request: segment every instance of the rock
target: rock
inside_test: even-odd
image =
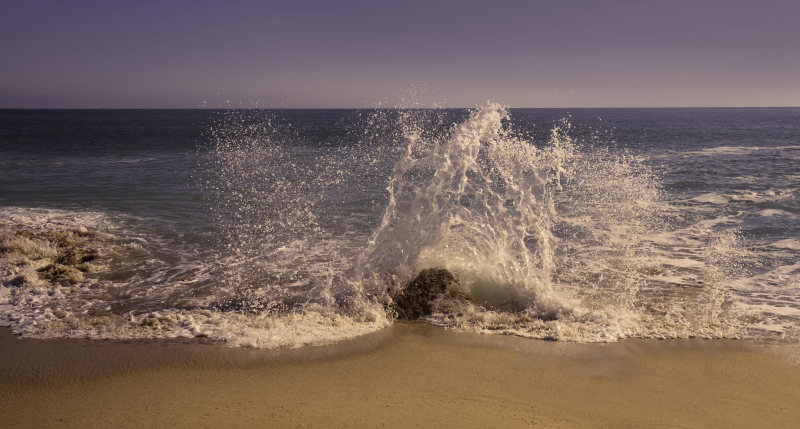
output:
[[[40,276],[53,283],[66,284],[76,284],[80,282],[84,279],[82,272],[72,267],[55,263],[57,264],[51,264],[37,270]]]
[[[19,287],[23,285],[25,283],[26,279],[23,275],[19,275],[6,282],[7,285],[15,287]]]
[[[96,259],[97,255],[97,251],[92,249],[72,248],[68,248],[57,256],[56,262],[63,265],[72,266],[76,267],[82,264]]]
[[[456,300],[471,301],[471,297],[464,292],[459,282],[448,270],[440,268],[424,269],[401,290],[392,295],[394,311],[400,319],[412,320],[432,313],[434,306],[434,301],[445,296]]]

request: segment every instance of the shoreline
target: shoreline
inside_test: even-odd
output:
[[[2,414],[9,427],[94,427],[98,426],[149,427],[159,426],[330,427],[422,426],[473,427],[493,425],[547,427],[789,427],[800,419],[800,367],[760,346],[740,340],[628,340],[606,344],[561,343],[502,336],[457,333],[418,323],[401,323],[379,332],[329,346],[272,351],[230,347],[198,341],[167,340],[145,341],[41,340],[18,338],[5,328],[0,331],[0,400]]]

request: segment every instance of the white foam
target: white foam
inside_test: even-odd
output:
[[[796,250],[800,250],[800,240],[794,239],[783,239],[776,242],[772,243],[772,246],[788,249]]]
[[[738,222],[731,219],[709,219],[692,227],[688,235],[680,231],[660,232],[667,226],[661,216],[670,211],[657,190],[657,179],[637,159],[584,145],[579,147],[572,139],[568,122],[559,123],[548,142],[532,144],[505,128],[506,112],[498,105],[489,105],[478,111],[441,140],[423,141],[418,133],[409,133],[407,154],[396,165],[390,185],[390,201],[381,225],[359,262],[357,271],[366,276],[389,271],[395,280],[392,287],[399,287],[422,267],[443,266],[455,274],[470,292],[487,300],[510,296],[502,290],[517,290],[526,310],[489,310],[475,305],[441,311],[428,320],[438,325],[467,330],[576,341],[606,341],[635,336],[673,337],[678,336],[728,337],[740,335],[734,318],[723,307],[727,301],[721,273],[713,265],[732,245],[719,239],[713,257],[704,251],[713,240],[712,225]],[[662,299],[658,286],[677,282],[687,290],[665,303],[663,309],[653,312],[649,299]],[[707,194],[708,201],[728,202],[724,196]],[[654,246],[659,241],[671,248],[662,250]]]
[[[706,193],[693,198],[691,200],[703,203],[720,204],[725,204],[729,202],[730,198],[723,195],[718,194],[714,193]]]
[[[692,156],[744,156],[749,155],[755,152],[761,152],[765,151],[774,152],[784,152],[800,154],[800,146],[720,146],[716,147],[706,148],[699,150],[678,152],[678,154],[685,157]]]
[[[131,233],[104,213],[14,208],[2,209],[0,220],[4,250],[1,260],[0,322],[25,335],[39,337],[136,338],[207,337],[233,345],[271,348],[326,344],[380,330],[393,322],[383,309],[388,297],[421,269],[441,266],[451,271],[477,300],[472,304],[440,300],[428,322],[447,328],[571,341],[613,341],[623,338],[739,337],[754,326],[789,332],[797,324],[798,265],[789,263],[750,274],[745,267],[759,256],[732,231],[744,221],[740,214],[718,215],[719,206],[734,202],[792,201],[794,189],[751,192],[706,193],[672,206],[661,193],[658,178],[640,158],[575,139],[569,121],[560,121],[547,141],[537,142],[515,131],[505,108],[490,103],[444,132],[433,131],[424,111],[399,112],[397,124],[386,124],[380,113],[371,120],[374,128],[398,126],[400,146],[366,144],[313,152],[283,140],[268,121],[252,124],[235,117],[215,125],[206,191],[213,196],[212,207],[229,249],[206,267],[192,265],[196,260],[167,265],[153,250],[160,238]],[[325,212],[320,199],[365,190],[347,188],[361,177],[388,177],[388,203],[374,232],[337,231],[341,214]],[[96,249],[101,256],[82,268],[56,262],[70,247]],[[736,155],[763,150],[796,151],[790,147],[711,148],[682,155]],[[794,238],[772,243],[789,260],[800,245]],[[759,217],[789,217],[786,210],[762,209]],[[70,235],[73,245],[46,238],[53,234]],[[197,277],[206,279],[202,294],[192,287]],[[378,223],[362,212],[359,227]],[[784,295],[764,295],[778,284]],[[122,271],[136,272],[125,279],[111,278]],[[145,162],[148,157],[118,161]],[[193,271],[191,276],[168,274]]]

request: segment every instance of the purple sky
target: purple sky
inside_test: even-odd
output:
[[[489,99],[515,107],[766,106],[800,106],[800,1],[704,1],[700,0],[560,1],[303,1],[72,1],[0,0],[0,107],[85,108],[179,108],[236,106],[249,107],[367,107],[438,103],[446,106],[473,107]]]

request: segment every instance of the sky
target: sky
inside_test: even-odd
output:
[[[0,0],[0,108],[194,108],[198,107],[339,108],[437,106],[448,107],[473,107],[491,100],[512,107],[683,107],[706,106],[800,106],[800,1],[679,0],[431,1],[210,1],[196,0],[82,1]]]

